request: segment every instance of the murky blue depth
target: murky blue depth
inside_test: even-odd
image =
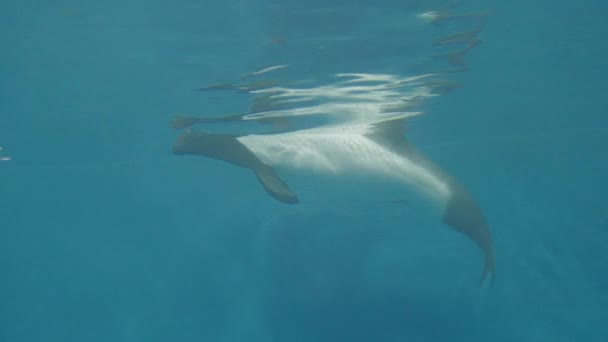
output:
[[[554,1],[461,1],[453,7],[449,1],[389,0],[358,2],[337,0],[179,1],[71,1],[5,0],[0,3],[0,325],[0,342],[61,341],[213,341],[284,342],[389,341],[608,341],[608,227],[606,138],[608,134],[608,102],[605,95],[608,3],[597,0],[585,0],[559,4]],[[335,100],[327,90],[308,97],[279,96],[297,102],[265,101],[269,89],[315,89],[344,80],[344,73],[387,76],[397,94],[380,98],[367,82],[357,95],[375,94],[370,98],[349,98],[348,108],[294,119],[304,127],[319,127],[330,115],[408,115],[405,134],[414,145],[460,180],[475,197],[491,226],[496,254],[495,285],[478,283],[484,259],[476,246],[419,205],[419,197],[366,187],[361,180],[338,175],[281,173],[301,199],[297,205],[280,204],[266,194],[250,171],[201,157],[175,157],[170,150],[178,133],[169,124],[175,115],[214,117],[246,115],[251,118],[296,116],[302,108],[314,111]],[[263,132],[269,128],[252,121],[202,125],[213,132]],[[399,80],[422,75],[425,82],[397,86]]]

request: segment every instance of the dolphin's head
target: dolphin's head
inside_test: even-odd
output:
[[[193,129],[187,129],[177,138],[172,148],[173,153],[179,155],[195,153],[194,146],[198,145],[197,143],[204,137],[201,137],[201,132],[192,130]]]
[[[201,130],[197,130],[187,129],[177,138],[173,146],[173,153],[177,155],[193,154],[200,155],[221,160],[243,167],[250,169],[254,172],[266,191],[274,198],[283,203],[294,204],[299,202],[298,197],[280,177],[272,167],[264,163],[234,136],[229,135],[208,133]]]
[[[205,156],[218,159],[225,159],[224,157],[231,155],[234,146],[239,144],[233,136],[218,134],[212,134],[199,129],[186,129],[176,140],[172,148],[173,153],[177,155],[193,154]]]

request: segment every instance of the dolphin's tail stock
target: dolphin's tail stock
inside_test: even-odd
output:
[[[481,280],[481,284],[489,277],[493,284],[495,275],[495,257],[491,231],[482,211],[469,191],[457,180],[421,153],[405,139],[403,132],[405,123],[404,119],[382,121],[374,125],[376,131],[368,137],[390,148],[424,169],[442,179],[449,187],[449,196],[443,214],[443,222],[464,235],[477,244],[484,254],[485,258]]]
[[[452,193],[444,213],[443,219],[445,223],[466,236],[477,244],[484,254],[485,259],[480,282],[482,285],[488,277],[493,285],[495,278],[495,257],[492,238],[490,231],[484,216],[481,210],[472,197],[462,186],[452,179],[451,186]]]
[[[188,154],[199,155],[225,161],[232,164],[252,170],[268,194],[279,201],[290,204],[294,203],[298,203],[298,197],[278,175],[272,167],[264,163],[233,135],[217,134],[208,133],[201,130],[197,130],[187,129],[177,139],[173,147],[173,153],[179,155],[184,155]]]
[[[491,285],[494,285],[495,281],[495,260],[494,253],[493,249],[490,250],[485,252],[485,261],[484,266],[480,280],[480,286],[481,284],[482,286],[486,279],[489,279]]]

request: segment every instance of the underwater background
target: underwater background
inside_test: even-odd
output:
[[[261,0],[257,1],[62,1],[5,0],[0,3],[0,245],[0,342],[45,341],[602,341],[608,340],[608,230],[607,177],[608,102],[606,98],[608,5],[605,1],[460,1],[454,6],[442,1]],[[482,257],[474,245],[439,221],[416,210],[416,197],[403,201],[341,200],[359,192],[357,183],[285,176],[303,196],[297,206],[278,203],[265,194],[250,172],[211,159],[176,157],[170,151],[177,134],[169,125],[175,114],[219,116],[250,111],[251,94],[192,91],[203,86],[230,81],[260,68],[284,64],[290,67],[275,72],[285,81],[319,80],[341,71],[411,75],[444,70],[463,87],[428,100],[424,114],[408,123],[406,134],[412,143],[464,183],[485,212],[494,236],[497,268],[494,286],[478,284]],[[434,40],[453,33],[478,28],[483,42],[466,54],[466,62],[455,67],[435,55]],[[489,13],[434,23],[419,15],[440,9],[456,13]]]

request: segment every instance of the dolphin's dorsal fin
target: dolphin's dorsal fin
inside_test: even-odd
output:
[[[406,118],[397,118],[378,122],[372,124],[373,129],[371,134],[367,134],[367,137],[383,145],[384,147],[400,154],[404,154],[411,158],[416,152],[415,150],[406,139],[405,134]]]

